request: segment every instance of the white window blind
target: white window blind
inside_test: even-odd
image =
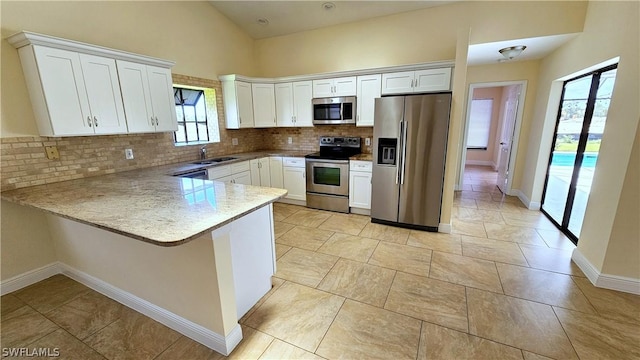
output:
[[[467,142],[467,149],[487,149],[489,139],[491,123],[493,99],[473,99],[472,101],[469,122]]]

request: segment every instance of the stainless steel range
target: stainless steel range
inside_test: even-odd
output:
[[[340,137],[320,136],[320,151],[306,156],[307,192],[306,197],[308,207],[326,210],[349,213],[349,157],[359,154],[361,150],[361,139],[356,137]]]

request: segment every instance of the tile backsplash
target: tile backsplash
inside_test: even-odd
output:
[[[4,191],[19,188],[161,165],[198,160],[200,145],[174,146],[173,133],[152,133],[150,134],[131,134],[75,137],[22,137],[0,138],[0,190]],[[173,79],[175,84],[213,88],[216,92],[216,103],[221,142],[206,144],[208,157],[266,149],[299,150],[313,152],[318,150],[319,137],[323,135],[334,136],[347,136],[372,137],[373,128],[359,128],[350,125],[332,126],[320,126],[309,128],[282,128],[225,130],[224,112],[221,85],[219,81],[173,74]],[[48,160],[45,154],[44,146],[57,146],[60,156],[59,160]],[[124,151],[129,148],[133,150],[134,159],[126,161]],[[371,153],[371,149],[362,142],[362,152]],[[232,138],[238,138],[238,145],[232,145]],[[292,137],[292,144],[288,144],[288,137]],[[211,115],[216,116],[214,110]]]

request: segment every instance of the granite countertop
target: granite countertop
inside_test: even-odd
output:
[[[351,160],[367,161],[371,161],[373,160],[373,156],[372,154],[368,154],[363,153],[356,155],[349,158]]]
[[[209,159],[223,157],[233,157],[235,159],[218,163],[206,164],[180,163],[172,165],[170,170],[166,173],[172,175],[181,174],[197,170],[210,168],[218,166],[222,166],[245,161],[271,156],[294,157],[304,157],[311,152],[307,151],[285,150],[263,150],[254,152],[242,153],[211,157],[206,159]],[[194,160],[195,162],[199,160]]]
[[[260,187],[170,176],[166,175],[180,165],[178,164],[130,171],[101,176],[17,189],[1,193],[2,199],[44,210],[53,214],[143,241],[162,246],[174,246],[187,242],[245,215],[286,195],[287,191],[283,189]]]

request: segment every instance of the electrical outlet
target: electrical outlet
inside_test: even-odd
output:
[[[371,146],[371,138],[365,138],[365,145],[367,146]]]
[[[292,144],[292,137],[288,137],[287,142],[289,143],[287,144]]]
[[[56,146],[48,146],[44,148],[46,149],[45,150],[47,158],[51,160],[58,159],[60,158],[58,150]]]
[[[134,159],[133,150],[131,149],[125,149],[125,158],[129,160]]]
[[[238,144],[238,139],[236,138],[232,138],[232,144],[233,146],[237,146]]]

